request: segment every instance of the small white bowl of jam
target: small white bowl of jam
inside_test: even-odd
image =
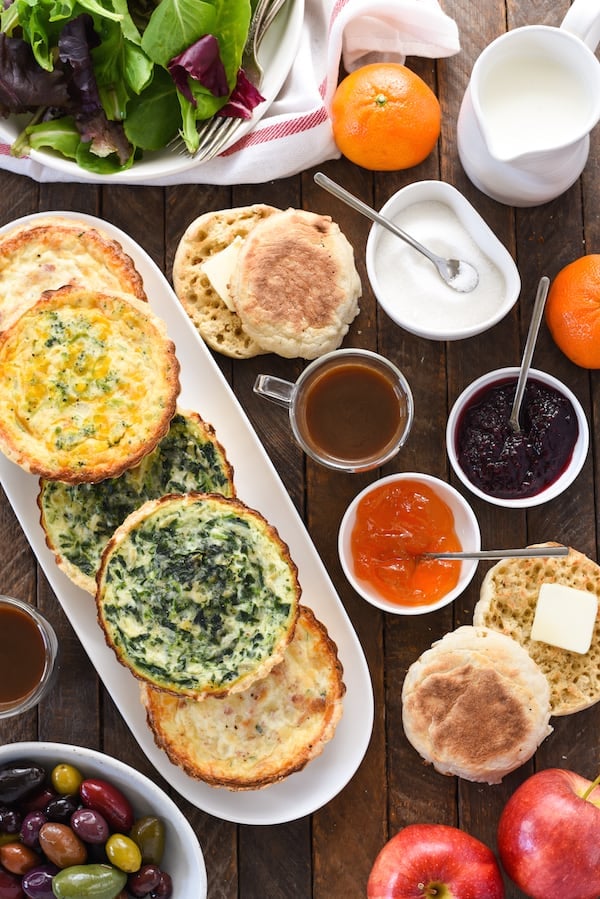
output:
[[[16,598],[0,595],[0,719],[20,714],[37,705],[52,685],[57,663],[58,645],[56,634],[47,619],[31,604]]]
[[[572,392],[559,380],[550,374],[530,368],[519,415],[520,433],[514,433],[509,423],[519,371],[518,367],[509,367],[489,372],[477,379],[462,392],[453,405],[447,422],[446,439],[448,457],[457,476],[473,494],[493,504],[507,508],[527,508],[540,505],[558,496],[572,484],[585,462],[589,445],[589,426],[581,404]]]
[[[475,266],[479,275],[478,285],[472,292],[460,293],[445,284],[430,261],[399,238],[376,223],[371,227],[366,248],[366,265],[370,284],[381,307],[394,322],[408,332],[433,340],[456,340],[476,335],[490,328],[506,316],[518,299],[522,287],[516,264],[509,253],[476,210],[458,190],[447,182],[426,180],[410,184],[395,193],[381,209],[381,213],[425,246],[442,257],[463,259]]]
[[[475,514],[463,496],[448,483],[427,474],[405,472],[391,475],[374,482],[358,494],[347,508],[339,528],[338,551],[343,571],[355,591],[377,608],[396,614],[415,615],[431,612],[449,604],[467,588],[477,570],[477,560],[424,559],[422,554],[435,552],[479,551],[481,547],[480,529]]]

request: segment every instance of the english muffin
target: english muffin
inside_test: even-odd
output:
[[[213,349],[225,355],[235,358],[249,358],[267,352],[245,330],[237,312],[229,306],[215,289],[203,267],[205,262],[230,247],[234,242],[243,240],[256,225],[278,211],[275,207],[262,204],[205,213],[193,221],[186,229],[177,247],[173,264],[173,285],[179,300],[205,342]]]
[[[489,627],[511,637],[523,646],[547,678],[550,688],[552,714],[556,716],[570,714],[587,708],[600,700],[600,615],[596,620],[590,648],[587,653],[581,654],[530,639],[540,586],[544,583],[556,583],[592,593],[600,599],[600,566],[582,553],[570,547],[568,556],[557,557],[506,559],[499,562],[486,573],[480,589],[480,598],[474,610],[474,625]]]
[[[281,659],[293,635],[301,592],[296,567],[283,540],[263,516],[238,500],[214,494],[170,495],[148,502],[129,515],[110,540],[101,559],[96,597],[99,622],[118,660],[142,680],[174,694],[198,698],[210,695],[220,696],[246,689],[254,681],[265,676]]]
[[[254,227],[243,242],[232,278],[231,293],[244,329],[263,349],[287,357],[315,358],[339,347],[351,323],[359,312],[358,301],[361,294],[361,281],[355,266],[353,248],[331,217],[294,209],[288,209],[269,216]]]
[[[51,215],[17,226],[0,236],[0,330],[4,330],[39,299],[43,292],[71,284],[93,290],[131,294],[141,300],[147,300],[142,279],[133,261],[120,244],[101,231],[84,222],[58,215]]]
[[[209,697],[200,701],[176,697],[142,683],[141,696],[157,745],[165,751],[172,762],[181,767],[191,776],[215,786],[237,791],[263,788],[303,769],[307,763],[319,755],[332,736],[342,715],[343,673],[335,645],[324,626],[309,608],[301,607],[294,635],[281,662],[266,676],[244,691],[221,699]]]
[[[129,514],[148,500],[158,498],[169,493],[211,492],[234,496],[233,471],[211,425],[203,421],[197,413],[179,410],[171,421],[169,431],[152,452],[143,458],[140,464],[118,476],[95,483],[72,484],[41,479],[38,497],[40,520],[46,536],[46,543],[54,553],[59,566],[74,583],[95,595],[96,577],[103,551],[113,533]]]
[[[66,287],[47,293],[17,319],[10,328],[0,333],[0,448],[6,456],[26,470],[46,478],[78,483],[113,477],[138,463],[164,436],[175,411],[179,388],[179,366],[172,341],[168,337],[165,325],[145,303],[131,296],[102,293],[79,287]]]
[[[478,782],[499,783],[503,777],[526,762],[552,730],[550,724],[550,693],[547,680],[525,650],[514,640],[489,628],[464,626],[445,635],[409,667],[402,690],[403,724],[407,738],[420,755],[440,773]]]

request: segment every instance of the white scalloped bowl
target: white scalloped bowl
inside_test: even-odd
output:
[[[74,766],[86,777],[105,779],[122,791],[132,804],[136,819],[146,815],[154,815],[162,819],[166,826],[165,852],[159,867],[171,876],[173,883],[173,895],[179,899],[205,899],[207,892],[207,878],[203,855],[196,836],[189,822],[170,797],[150,779],[132,767],[101,752],[84,747],[60,743],[31,741],[12,743],[0,747],[0,767],[13,763],[28,761],[46,768],[48,775],[56,764],[64,762]]]
[[[379,479],[361,491],[350,503],[341,521],[338,537],[338,552],[342,568],[347,579],[356,592],[372,605],[384,611],[400,615],[419,615],[434,611],[448,605],[464,592],[474,576],[478,565],[478,560],[462,560],[459,579],[455,587],[435,602],[418,605],[402,605],[391,601],[380,595],[371,584],[358,577],[355,571],[351,547],[351,537],[356,519],[357,509],[361,501],[375,489],[383,485],[397,483],[403,481],[415,481],[429,486],[450,508],[453,514],[456,533],[464,550],[480,551],[481,545],[481,536],[477,519],[469,504],[461,494],[448,483],[428,474],[409,472],[402,472]]]

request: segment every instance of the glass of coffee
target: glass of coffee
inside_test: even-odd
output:
[[[379,354],[363,349],[341,349],[326,354],[311,362],[294,383],[266,374],[258,375],[253,390],[265,398],[288,408],[291,427],[298,444],[309,456],[325,466],[342,471],[359,472],[376,468],[393,458],[406,441],[411,428],[414,414],[412,393],[405,377],[395,365]]]
[[[25,601],[0,594],[0,719],[23,713],[38,704],[53,682],[57,664],[58,642],[54,630],[48,620],[34,607]]]

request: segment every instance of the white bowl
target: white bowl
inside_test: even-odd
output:
[[[406,331],[428,339],[441,340],[455,340],[469,337],[487,330],[504,318],[517,301],[521,288],[521,280],[513,259],[479,214],[459,191],[448,183],[439,181],[419,181],[411,184],[396,192],[381,209],[382,213],[434,252],[446,258],[461,258],[476,265],[480,277],[478,287],[472,293],[460,293],[445,285],[433,264],[428,259],[378,224],[372,225],[366,245],[366,265],[370,284],[379,303],[389,317]],[[407,208],[425,203],[417,220]],[[449,230],[450,219],[457,221],[458,232]],[[443,211],[430,204],[443,204]]]
[[[456,533],[464,550],[480,551],[481,537],[477,519],[469,504],[457,490],[447,483],[435,477],[423,473],[402,472],[380,479],[362,490],[350,503],[341,521],[338,538],[338,552],[343,571],[353,588],[367,601],[378,608],[388,612],[403,615],[417,615],[431,612],[449,604],[465,590],[475,574],[478,564],[477,560],[463,560],[457,585],[437,601],[429,604],[410,606],[403,606],[389,601],[376,592],[372,586],[356,576],[354,569],[351,550],[351,535],[356,519],[357,507],[364,497],[380,486],[410,480],[428,485],[451,509],[454,516]]]
[[[458,460],[456,441],[456,433],[463,411],[476,395],[486,388],[510,377],[518,377],[519,367],[509,367],[488,372],[474,381],[459,396],[451,409],[446,428],[446,444],[449,460],[457,476],[472,493],[492,504],[506,508],[528,508],[546,503],[559,495],[570,486],[580,472],[586,457],[589,445],[589,426],[581,404],[569,388],[552,375],[535,369],[530,369],[530,376],[538,381],[555,389],[569,399],[576,413],[579,430],[578,437],[570,460],[567,466],[557,479],[533,497],[501,498],[489,495],[473,484],[461,467]]]
[[[171,799],[150,779],[133,768],[118,760],[95,750],[67,744],[34,741],[11,743],[0,747],[0,766],[26,760],[40,765],[47,770],[48,776],[56,764],[65,762],[76,767],[84,776],[105,779],[121,790],[132,804],[136,818],[151,814],[161,818],[166,826],[165,852],[159,867],[170,875],[173,881],[173,895],[179,899],[205,899],[207,892],[207,878],[203,856],[195,834],[189,822]]]

